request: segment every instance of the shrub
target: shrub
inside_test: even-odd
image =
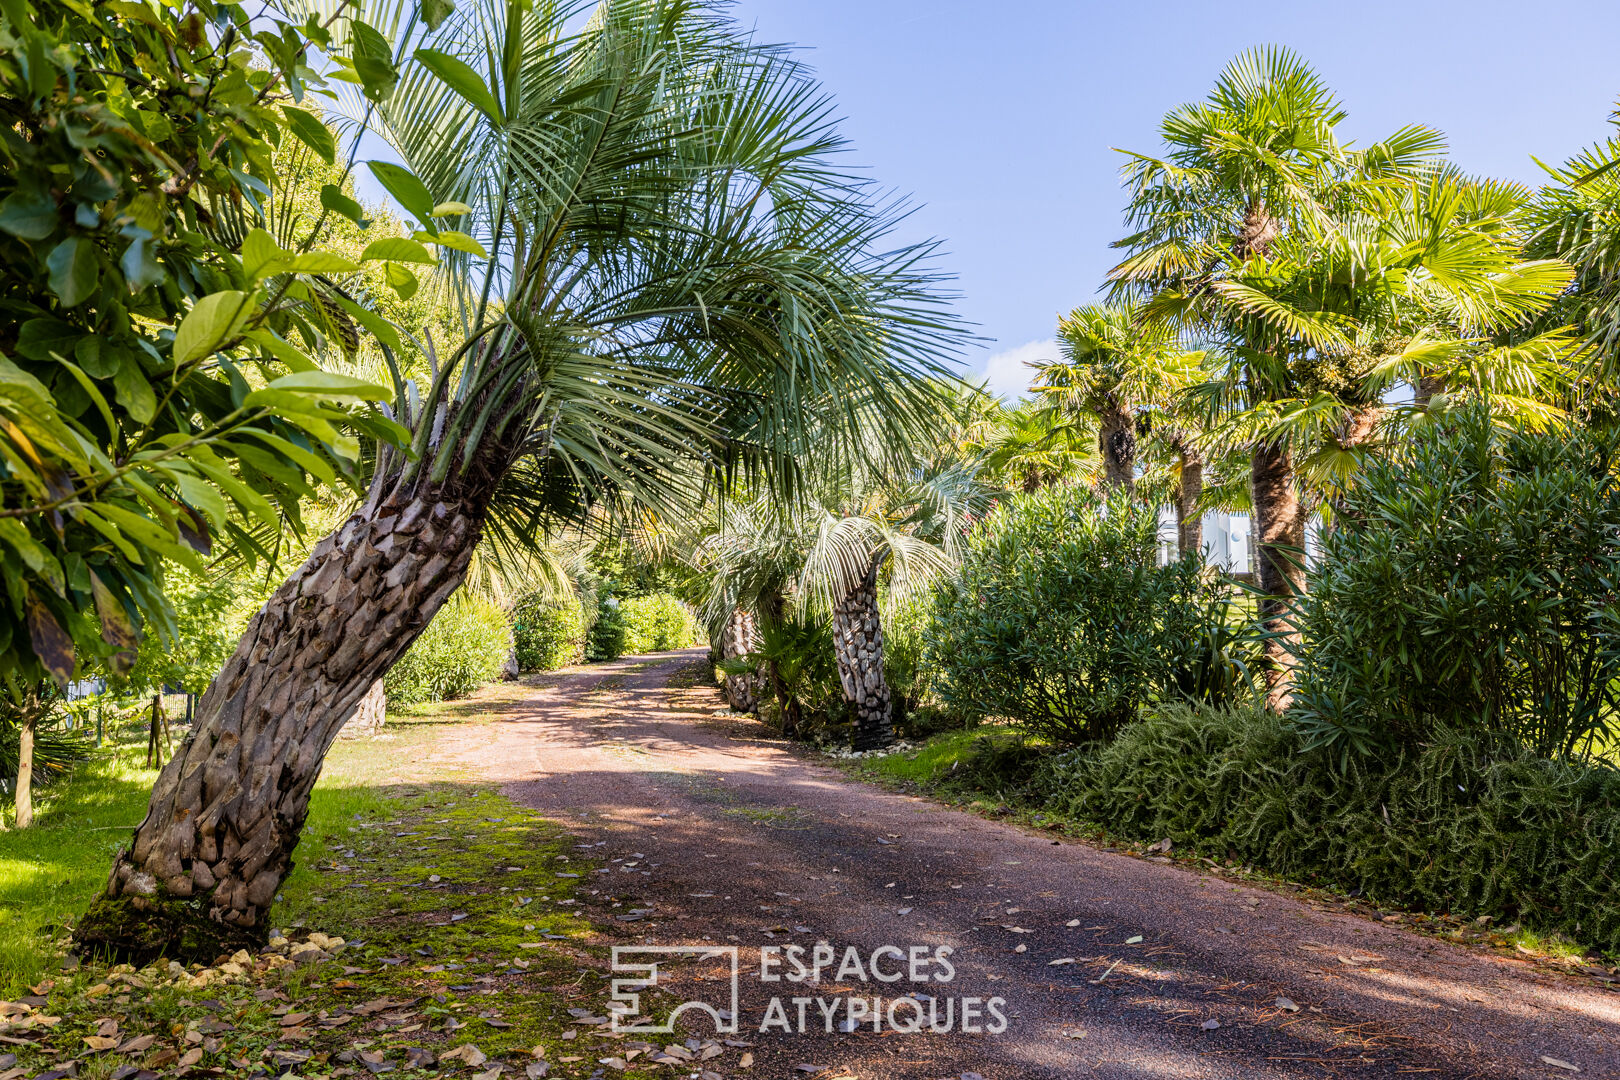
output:
[[[586,648],[586,660],[597,662],[616,660],[626,652],[627,625],[617,601],[610,597],[604,597],[600,603],[597,616],[588,633]]]
[[[787,734],[804,735],[846,718],[841,705],[843,700],[834,655],[831,626],[824,620],[791,617],[760,622],[757,648],[745,656],[720,663],[725,674],[766,673],[761,704],[761,717]]]
[[[689,647],[698,641],[696,622],[689,608],[677,598],[667,592],[627,599],[619,606],[627,629],[622,652],[633,654],[664,651]]]
[[[577,599],[557,601],[531,594],[514,606],[512,613],[512,628],[515,657],[520,670],[531,671],[552,670],[579,662],[584,656],[586,636],[583,608]]]
[[[1542,930],[1568,933],[1607,950],[1620,949],[1620,907],[1611,885],[1620,873],[1620,770],[1544,759],[1520,747],[1480,739],[1478,733],[1439,730],[1428,743],[1383,757],[1351,758],[1343,769],[1322,754],[1304,752],[1303,734],[1286,719],[1260,710],[1172,704],[1153,709],[1106,747],[1073,751],[1046,762],[1038,784],[1052,808],[1140,839],[1159,840],[1235,857],[1282,875],[1365,894],[1368,900],[1450,912],[1513,917]]]
[[[514,646],[511,628],[504,613],[487,599],[460,592],[443,607],[413,645],[385,676],[385,690],[392,705],[461,698],[481,685],[499,677]]]
[[[897,731],[908,737],[919,737],[966,726],[966,719],[957,710],[944,706],[935,690],[935,669],[926,656],[926,635],[934,614],[931,595],[917,595],[901,599],[890,598],[883,608],[883,654],[885,678],[891,690],[894,722]]]
[[[1615,610],[1620,572],[1620,484],[1615,475],[1616,437],[1573,428],[1538,434],[1505,434],[1482,413],[1449,418],[1421,431],[1402,454],[1371,467],[1346,499],[1301,609],[1302,655],[1293,713],[1312,747],[1332,747],[1338,754],[1425,743],[1445,727],[1506,735],[1541,757],[1588,755],[1604,747],[1615,724],[1620,656]]]
[[[959,575],[940,587],[927,640],[928,661],[938,669],[938,692],[943,702],[972,717],[1006,717],[1041,736],[1069,744],[1107,737],[1133,718],[1150,695],[1168,693],[1191,660],[1209,594],[1195,560],[1157,565],[1157,514],[1120,496],[1104,502],[1083,487],[1060,486],[1018,496],[997,509],[970,535]]]

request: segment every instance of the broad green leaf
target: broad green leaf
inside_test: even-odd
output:
[[[436,30],[443,21],[454,11],[455,5],[454,0],[418,0],[418,10],[423,21],[427,26],[429,30]]]
[[[144,565],[140,550],[127,539],[115,526],[88,507],[80,507],[76,512],[79,520],[93,528],[116,547],[128,560],[137,565]],[[103,504],[97,504],[98,508]]]
[[[323,483],[330,484],[336,481],[336,474],[329,462],[312,452],[272,433],[247,427],[242,434],[258,438],[272,448],[297,464],[306,472],[315,477]]]
[[[32,536],[21,522],[13,518],[0,519],[0,540],[4,540],[21,558],[24,564],[37,575],[47,582],[58,595],[65,595],[65,579],[60,564],[47,548]]]
[[[359,265],[344,257],[331,252],[311,251],[289,257],[278,268],[278,272],[322,274],[338,274],[355,272],[360,269]]]
[[[433,217],[456,216],[468,215],[473,212],[471,207],[464,203],[452,201],[439,204],[433,207],[432,212]]]
[[[413,239],[402,237],[394,237],[377,240],[367,245],[361,256],[362,262],[385,260],[397,262],[407,262],[431,265],[436,263],[435,257],[420,243]]]
[[[385,281],[397,294],[401,300],[408,300],[418,292],[419,284],[417,278],[406,266],[395,262],[389,262],[384,266]]]
[[[191,449],[186,456],[198,470],[211,479],[215,485],[247,512],[254,516],[271,529],[280,529],[282,524],[272,504],[263,494],[253,489],[232,473],[208,447],[200,446]]]
[[[114,376],[114,386],[115,398],[135,421],[142,424],[150,423],[156,414],[156,394],[146,378],[137,359],[132,355],[127,355]]]
[[[99,277],[99,260],[94,245],[85,239],[74,237],[59,243],[47,258],[50,288],[68,309],[86,300],[94,290]]]
[[[349,219],[362,229],[368,228],[371,220],[365,217],[363,207],[356,201],[343,193],[340,188],[333,184],[324,184],[321,190],[320,199],[323,208]]]
[[[223,344],[236,336],[253,312],[253,294],[232,290],[227,290],[208,295],[201,299],[181,322],[176,332],[173,350],[174,365],[182,367],[211,355]]]
[[[368,161],[367,165],[380,184],[396,199],[405,210],[417,218],[420,224],[430,231],[437,231],[431,220],[435,202],[422,182],[409,170],[397,164],[379,161]]]
[[[283,112],[294,135],[329,165],[335,162],[336,144],[334,135],[320,119],[308,111],[283,104]]]
[[[270,382],[266,390],[298,393],[320,398],[344,400],[389,401],[392,397],[391,391],[377,384],[355,377],[329,371],[306,371],[284,375]],[[247,398],[250,402],[263,391],[256,391]]]
[[[496,124],[504,123],[503,111],[490,90],[488,80],[459,58],[435,49],[421,48],[414,53],[415,59],[468,103]]]
[[[360,20],[351,18],[350,23],[353,70],[368,99],[379,103],[389,98],[400,76],[392,61],[392,50],[386,38],[374,28]]]
[[[78,342],[87,336],[82,329],[53,318],[34,318],[23,323],[18,332],[16,351],[25,357],[43,362],[51,360],[53,352],[63,356],[73,355]]]
[[[427,237],[428,241],[449,248],[466,252],[482,258],[488,259],[487,252],[478,240],[465,233],[451,230],[443,230],[438,233],[436,237]],[[416,239],[423,239],[425,234],[418,234]]]
[[[0,202],[0,229],[25,240],[41,240],[50,236],[57,228],[59,217],[57,204],[48,191],[17,189]]]
[[[319,366],[304,352],[268,330],[257,330],[246,335],[247,340],[260,346],[295,372],[302,372],[319,370]]]
[[[261,228],[254,228],[248,234],[241,245],[241,258],[245,272],[256,279],[264,277],[276,271],[263,270],[267,265],[285,257],[289,254],[276,243],[267,231]]]
[[[402,351],[402,344],[397,330],[391,323],[365,308],[340,296],[333,296],[334,301],[356,321],[393,352],[398,353]]]
[[[184,501],[206,515],[217,528],[223,528],[229,518],[229,509],[223,497],[215,486],[197,477],[182,472],[177,475],[176,481]]]

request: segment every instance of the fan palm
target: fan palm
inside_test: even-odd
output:
[[[1189,372],[1196,371],[1198,358],[1179,349],[1174,331],[1165,323],[1145,323],[1133,304],[1079,306],[1058,322],[1058,339],[1063,359],[1037,364],[1033,391],[1069,414],[1083,414],[1096,418],[1104,486],[1132,490],[1135,483],[1139,433],[1148,409],[1169,407],[1190,382]]]
[[[367,499],[266,604],[202,702],[190,739],[159,778],[148,813],[79,936],[140,957],[167,948],[209,957],[264,937],[267,910],[288,868],[324,752],[361,695],[398,658],[464,578],[477,541],[490,532],[530,537],[611,497],[667,508],[700,498],[703,479],[751,468],[762,483],[790,489],[812,418],[820,430],[858,421],[881,439],[838,444],[877,455],[911,436],[929,410],[927,383],[955,340],[921,247],[877,253],[895,215],[834,160],[840,145],[826,98],[789,54],[754,44],[711,10],[677,0],[604,0],[581,26],[575,9],[523,2],[470,4],[432,31],[417,21],[414,1],[377,2],[351,34],[389,47],[400,75],[392,91],[369,76],[370,120],[407,166],[373,168],[416,221],[418,240],[390,242],[402,257],[424,258],[405,244],[436,244],[466,332],[460,347],[435,354],[425,386],[398,376],[398,419],[411,433],[408,447],[378,449]],[[358,312],[392,353],[396,330]]]

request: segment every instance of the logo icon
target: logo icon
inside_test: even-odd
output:
[[[673,1034],[676,1019],[687,1010],[707,1012],[714,1021],[716,1033],[735,1034],[738,1030],[739,990],[739,950],[737,946],[613,946],[612,951],[612,972],[631,973],[638,977],[613,979],[611,986],[612,999],[608,1006],[613,1032]],[[728,978],[699,977],[702,981],[714,983],[714,992],[690,997],[674,1008],[660,1023],[658,1016],[643,1016],[642,996],[656,987],[668,987],[674,979],[671,969],[681,962],[703,965],[721,962]],[[683,988],[690,982],[682,978]]]

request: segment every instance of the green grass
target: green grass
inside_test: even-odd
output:
[[[95,757],[77,768],[70,779],[38,792],[35,824],[29,829],[0,832],[0,997],[13,997],[38,980],[48,965],[54,966],[53,930],[74,919],[105,884],[114,856],[143,816],[157,770],[144,768],[144,736],[141,744],[127,741],[98,750]]]
[[[929,785],[950,779],[974,753],[977,740],[986,733],[976,728],[946,732],[932,738],[921,749],[862,760],[856,771],[878,779]]]

